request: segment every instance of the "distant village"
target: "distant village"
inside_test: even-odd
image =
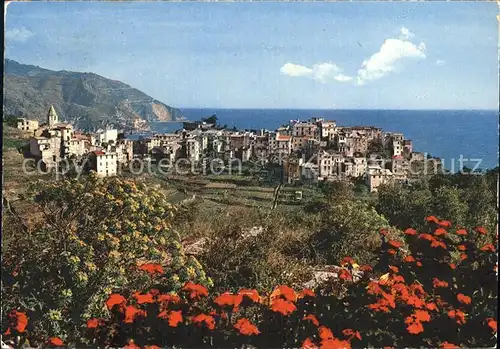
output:
[[[29,141],[29,153],[48,170],[55,168],[62,159],[71,159],[87,163],[87,171],[94,171],[100,176],[116,176],[121,167],[126,167],[136,159],[163,159],[170,163],[185,159],[194,164],[203,165],[207,159],[219,159],[227,164],[239,159],[242,163],[254,160],[266,164],[273,163],[282,166],[282,181],[289,184],[298,183],[317,183],[323,181],[363,181],[373,193],[382,184],[394,181],[408,182],[417,178],[424,170],[438,172],[442,166],[440,158],[429,158],[423,153],[413,151],[412,141],[405,138],[402,133],[391,133],[372,126],[347,127],[337,125],[335,121],[314,117],[307,121],[293,120],[273,131],[263,130],[243,131],[226,129],[216,126],[216,116],[199,121],[182,123],[184,128],[173,133],[157,134],[135,140],[127,139],[115,129],[100,130],[93,134],[79,132],[71,125],[60,121],[55,109],[51,106],[47,115],[46,123],[41,124],[37,121],[22,118],[17,120],[17,129],[34,134]]]

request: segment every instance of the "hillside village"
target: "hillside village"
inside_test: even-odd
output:
[[[136,140],[128,139],[116,129],[100,130],[93,134],[80,133],[69,123],[61,122],[54,108],[50,106],[45,123],[26,119],[17,119],[17,129],[32,133],[29,144],[29,154],[47,170],[54,169],[64,159],[74,160],[81,164],[85,163],[84,170],[92,170],[101,176],[114,176],[137,159],[172,164],[181,159],[193,166],[206,167],[208,161],[215,159],[229,166],[235,161],[241,162],[257,161],[263,164],[279,164],[282,169],[282,182],[287,184],[342,180],[347,181],[362,180],[373,193],[382,184],[394,181],[408,182],[419,177],[426,169],[430,175],[442,169],[440,158],[429,158],[423,153],[413,151],[412,141],[405,138],[403,134],[386,132],[379,128],[368,126],[348,127],[337,125],[335,121],[314,117],[307,121],[293,120],[274,131],[263,130],[249,131],[230,130],[216,126],[216,119],[210,118],[200,121],[183,123],[183,128],[174,133],[158,134]]]

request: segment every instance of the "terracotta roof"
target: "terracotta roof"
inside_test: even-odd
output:
[[[283,135],[278,135],[276,138],[276,140],[281,141],[289,141],[291,138],[291,136]]]

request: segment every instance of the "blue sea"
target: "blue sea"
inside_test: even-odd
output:
[[[460,154],[465,159],[481,159],[480,169],[489,169],[498,166],[498,149],[499,145],[498,126],[498,112],[481,110],[434,111],[430,110],[311,110],[245,109],[182,109],[182,115],[189,120],[193,121],[216,114],[220,124],[241,129],[266,129],[273,130],[284,124],[297,119],[306,120],[312,117],[323,117],[327,119],[336,120],[337,125],[348,126],[375,126],[390,132],[403,132],[406,138],[412,140],[414,151],[426,152],[442,159],[445,167],[449,169],[459,169],[459,162]],[[156,132],[171,132],[182,127],[182,123],[154,123],[151,128]],[[464,161],[463,165],[469,167],[474,167],[476,161]]]

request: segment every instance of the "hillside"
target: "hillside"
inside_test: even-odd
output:
[[[5,85],[4,116],[12,115],[34,119],[44,120],[49,106],[53,105],[62,120],[72,123],[79,128],[89,130],[94,130],[108,124],[126,130],[147,128],[150,121],[172,121],[180,117],[180,111],[159,101],[128,85],[119,81],[108,79],[93,73],[86,73],[66,71],[54,71],[30,65],[21,64],[15,61],[6,59],[5,64]]]

